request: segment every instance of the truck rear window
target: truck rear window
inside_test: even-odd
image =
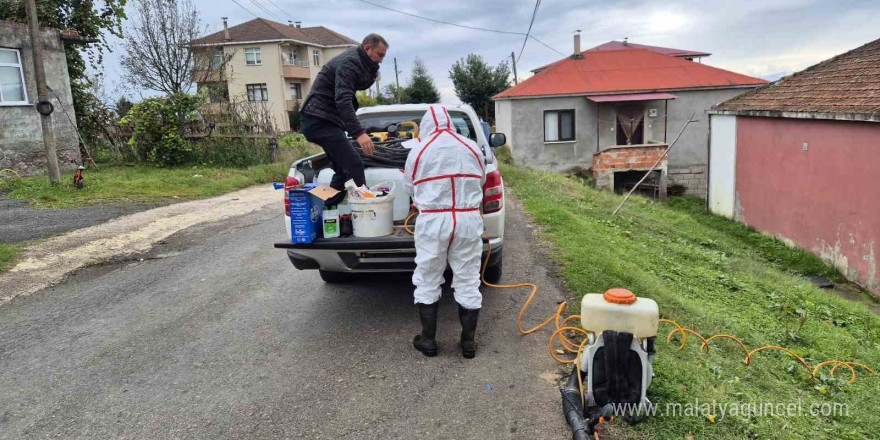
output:
[[[371,114],[359,115],[358,118],[367,132],[386,132],[389,125],[410,121],[420,124],[424,112],[416,113],[399,113]],[[452,118],[452,123],[457,133],[466,137],[476,142],[477,138],[476,131],[469,118],[464,112],[449,111]]]

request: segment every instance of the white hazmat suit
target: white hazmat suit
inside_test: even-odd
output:
[[[480,276],[483,224],[480,209],[483,199],[483,186],[485,179],[485,160],[480,148],[475,142],[457,133],[446,108],[440,105],[432,105],[421,120],[419,137],[409,154],[406,164],[404,180],[406,190],[419,211],[415,232],[416,260],[417,267],[413,276],[415,304],[434,304],[440,299],[444,272],[448,262],[454,274],[452,283],[455,299],[465,309],[481,309]]]

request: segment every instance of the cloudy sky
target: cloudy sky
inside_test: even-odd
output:
[[[582,30],[582,50],[627,36],[630,42],[709,52],[713,55],[703,60],[706,64],[753,76],[773,80],[876,39],[880,37],[880,2],[848,0],[721,0],[715,1],[689,0],[638,1],[542,0],[531,33],[552,48],[567,55],[573,51],[572,37],[575,30]],[[443,103],[459,103],[447,73],[454,62],[470,53],[478,54],[492,65],[509,59],[512,51],[519,55],[524,36],[465,29],[431,22],[381,9],[358,0],[237,0],[244,8],[229,0],[193,0],[209,33],[222,30],[221,16],[229,16],[230,26],[253,19],[255,15],[284,23],[291,19],[302,21],[304,26],[324,26],[357,40],[370,32],[378,32],[388,40],[391,46],[381,70],[384,83],[393,77],[393,57],[397,58],[403,84],[409,77],[414,57],[423,58],[441,93]],[[449,0],[443,1],[369,0],[388,7],[438,20],[476,27],[515,32],[527,32],[535,0]],[[105,89],[114,97],[124,93],[135,99],[150,92],[132,90],[122,83],[118,55],[122,49],[121,40],[110,41],[119,48],[104,61]],[[530,70],[562,58],[560,54],[530,39],[526,44],[516,67],[521,80]],[[134,0],[130,0],[128,10],[132,13]]]

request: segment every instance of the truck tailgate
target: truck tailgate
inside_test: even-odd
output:
[[[318,238],[311,243],[301,243],[283,242],[275,243],[274,248],[292,249],[331,250],[373,250],[396,249],[415,249],[414,237],[408,233],[403,226],[395,226],[392,235],[372,238],[354,237],[354,236],[329,239]]]

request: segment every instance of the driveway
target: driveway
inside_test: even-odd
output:
[[[107,264],[77,270],[63,282],[0,306],[0,439],[57,437],[71,439],[127,438],[250,439],[296,438],[567,439],[571,434],[563,418],[555,379],[561,369],[547,353],[548,330],[524,337],[516,333],[515,318],[528,290],[484,290],[484,307],[477,332],[478,356],[464,361],[457,350],[459,326],[451,291],[443,292],[438,336],[441,352],[437,358],[425,358],[410,346],[419,325],[408,276],[367,277],[345,285],[324,284],[314,271],[295,271],[284,252],[271,246],[284,235],[279,207],[270,206],[249,214],[179,231],[148,252]],[[504,282],[537,282],[541,290],[526,319],[528,326],[550,315],[563,292],[527,222],[512,198],[508,208]]]

